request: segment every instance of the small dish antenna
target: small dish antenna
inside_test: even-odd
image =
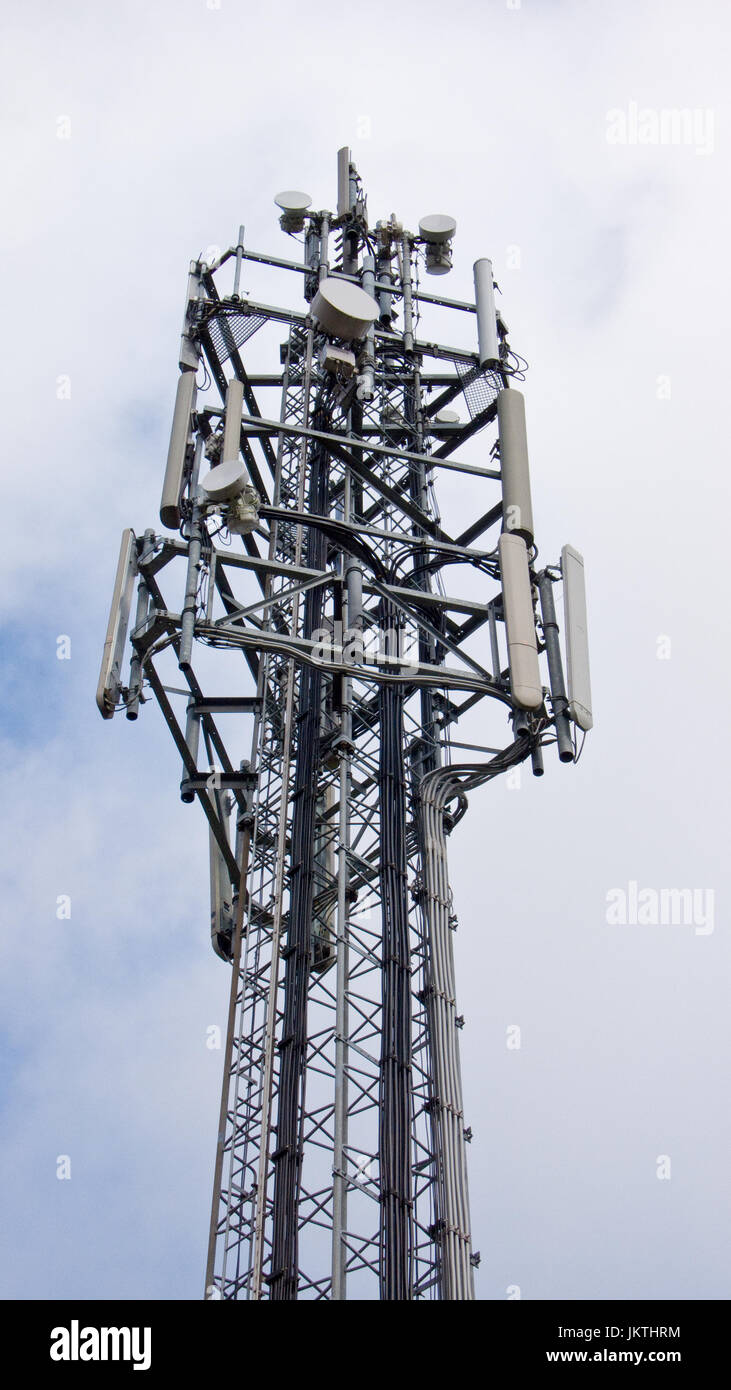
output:
[[[452,239],[456,231],[457,224],[455,219],[445,214],[433,214],[420,219],[419,230],[426,247],[426,267],[428,273],[438,275],[446,274],[452,268]]]
[[[227,460],[214,466],[202,480],[200,485],[211,502],[220,502],[230,500],[241,493],[247,481],[247,475],[242,460]]]
[[[311,305],[311,314],[327,335],[349,341],[361,340],[379,314],[379,307],[375,299],[358,286],[349,281],[328,277],[321,281]]]
[[[304,229],[306,211],[311,206],[312,200],[310,196],[302,191],[292,190],[286,190],[277,194],[274,199],[275,204],[281,209],[280,225],[286,232],[298,232]]]

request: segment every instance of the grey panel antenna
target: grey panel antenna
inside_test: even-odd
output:
[[[168,529],[177,530],[180,525],[180,503],[186,459],[191,433],[191,416],[195,405],[196,389],[196,370],[185,369],[178,379],[175,404],[160,506],[160,520]]]
[[[113,716],[121,691],[121,672],[135,578],[137,571],[137,556],[135,535],[131,528],[126,528],[122,534],[119,556],[96,696],[96,702],[103,718],[108,719]]]
[[[234,377],[228,384],[226,396],[224,434],[221,456],[221,462],[232,460],[238,460],[240,452],[240,446],[244,393],[243,383]]]
[[[590,680],[584,564],[582,555],[568,544],[562,548],[561,563],[564,585],[564,621],[566,636],[568,711],[569,715],[585,732],[593,727],[592,702]]]
[[[347,216],[351,209],[350,190],[350,177],[351,151],[349,147],[343,147],[338,151],[337,160],[337,217]]]

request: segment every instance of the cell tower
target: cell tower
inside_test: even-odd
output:
[[[576,730],[591,727],[583,562],[567,545],[558,565],[537,571],[521,381],[525,364],[510,348],[487,258],[474,266],[475,303],[464,303],[420,289],[419,268],[438,276],[450,270],[455,221],[427,215],[411,233],[392,214],[370,230],[362,185],[347,148],[339,151],[337,211],[313,211],[307,194],[278,194],[281,228],[304,245],[302,259],[289,260],[237,246],[190,265],[174,415],[159,514],[165,533],[124,531],[97,698],[104,718],[123,708],[131,721],[154,695],[181,756],[181,799],[200,802],[209,824],[213,948],[232,971],[205,1291],[208,1299],[473,1299],[472,1241],[453,961],[454,912],[447,871],[446,838],[467,808],[467,792],[527,759],[540,775],[544,746],[555,743],[562,762],[576,759]],[[454,489],[461,478],[482,501],[460,535],[444,530],[433,485]],[[295,308],[258,302],[240,288],[244,262],[295,284]],[[503,732],[489,745],[454,742],[458,720],[474,710],[499,714]],[[468,324],[469,347],[450,347],[420,334],[420,320],[444,311]],[[553,595],[559,579],[565,591],[566,684]],[[493,427],[477,463],[454,457],[468,439]]]

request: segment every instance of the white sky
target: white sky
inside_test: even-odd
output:
[[[448,211],[459,221],[447,293],[468,297],[475,256],[492,256],[513,346],[531,362],[526,392],[538,542],[547,560],[569,539],[587,558],[596,725],[577,769],[548,762],[544,780],[480,790],[452,845],[463,1055],[475,1242],[482,1252],[479,1298],[500,1299],[516,1284],[525,1298],[729,1297],[728,911],[725,558],[727,501],[728,133],[729,10],[717,3],[456,3],[247,5],[238,1],[105,5],[72,3],[16,8],[9,16],[4,98],[5,222],[3,651],[6,692],[2,858],[5,916],[0,1087],[6,1236],[2,1297],[199,1297],[202,1284],[222,1058],[205,1048],[206,1026],[224,1021],[229,976],[208,946],[207,842],[201,814],[178,803],[179,763],[160,715],[151,704],[136,725],[99,720],[93,696],[121,527],[155,525],[175,381],[187,262],[204,247],[231,243],[244,221],[249,245],[288,255],[271,199],[280,188],[305,187],[320,207],[334,202],[336,148],[349,143],[367,188],[371,221],[394,210],[412,228],[425,212]],[[715,930],[607,925],[606,893],[635,879],[641,886],[713,889]],[[608,111],[698,110],[705,138],[691,145],[608,144]],[[56,895],[71,894],[71,920],[56,920]],[[56,1180],[57,1155],[71,1155],[72,1181]],[[444,510],[467,504],[444,477]],[[55,660],[59,633],[71,635],[72,660]],[[521,1025],[522,1050],[506,1050],[506,1027]],[[657,1181],[656,1159],[671,1157],[672,1180]],[[58,376],[70,376],[71,399],[57,400]],[[57,139],[59,117],[70,118],[71,139]],[[670,659],[657,659],[659,637],[670,638]],[[521,268],[508,269],[508,248],[518,246]]]

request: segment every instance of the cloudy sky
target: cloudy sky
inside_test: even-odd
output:
[[[533,1298],[729,1297],[729,1236],[727,718],[725,559],[728,471],[726,344],[729,319],[728,77],[731,19],[723,1],[475,0],[255,5],[239,0],[53,5],[48,1],[8,11],[2,120],[5,158],[3,650],[3,946],[0,1077],[4,1297],[200,1297],[202,1287],[222,1055],[206,1047],[206,1028],[224,1020],[229,976],[208,945],[207,842],[201,812],[178,802],[179,760],[152,704],[135,725],[98,718],[94,692],[121,527],[155,525],[174,390],[187,262],[207,247],[230,245],[243,221],[249,245],[288,255],[271,200],[281,187],[305,187],[319,208],[335,202],[335,150],[349,143],[367,187],[371,220],[394,211],[411,228],[425,212],[448,211],[459,221],[449,293],[468,297],[474,258],[491,256],[513,345],[531,364],[526,391],[538,541],[547,560],[568,540],[586,555],[596,724],[576,769],[548,761],[545,778],[482,788],[451,844],[467,1119],[472,1128],[471,1185],[480,1299]],[[629,886],[697,889],[704,909],[695,924],[621,925],[607,920],[607,895]],[[444,475],[444,515],[461,503]],[[70,638],[70,660],[57,659],[59,636]],[[661,112],[689,112],[676,127]],[[505,1046],[518,1025],[521,1049]]]

